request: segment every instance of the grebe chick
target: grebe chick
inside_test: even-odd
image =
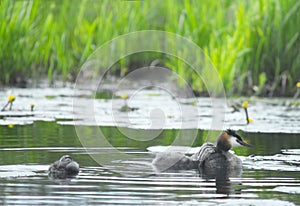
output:
[[[48,172],[48,176],[55,179],[62,179],[75,176],[79,173],[79,164],[72,159],[69,155],[64,155],[59,160],[55,162],[49,167]]]

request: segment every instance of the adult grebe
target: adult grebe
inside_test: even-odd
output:
[[[183,169],[198,169],[207,173],[213,173],[217,168],[232,169],[242,169],[242,161],[235,155],[229,152],[230,148],[236,146],[242,146],[253,147],[253,146],[243,141],[243,139],[234,131],[229,129],[222,132],[218,138],[216,147],[213,143],[206,143],[201,146],[198,152],[194,154],[190,157],[178,152],[168,152],[158,153],[152,163],[159,171],[170,169],[176,170]]]
[[[65,178],[74,176],[78,174],[79,172],[79,166],[77,162],[73,161],[73,159],[68,155],[64,155],[59,160],[55,162],[49,167],[48,172],[49,177],[56,179],[63,179]]]

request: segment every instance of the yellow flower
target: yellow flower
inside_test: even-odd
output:
[[[14,126],[13,124],[8,124],[8,128],[12,129]]]
[[[15,96],[11,95],[8,97],[8,102],[11,103],[14,101],[15,101]]]
[[[297,82],[296,87],[299,88],[300,88],[300,82]]]
[[[128,97],[129,96],[125,93],[123,93],[123,95],[122,93],[120,97],[123,99],[127,99]]]
[[[252,118],[248,118],[248,122],[251,123],[253,122],[253,119]]]
[[[244,108],[247,108],[248,106],[248,101],[244,101],[242,104],[243,109]]]

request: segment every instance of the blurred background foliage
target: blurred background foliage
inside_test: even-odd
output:
[[[299,34],[300,16],[300,0],[257,0],[253,1],[227,0],[214,1],[208,0],[146,0],[142,1],[80,0],[65,1],[57,0],[46,1],[42,0],[28,1],[0,0],[0,84],[13,84],[30,79],[36,80],[41,77],[47,77],[50,82],[55,80],[74,81],[81,66],[91,53],[104,43],[120,35],[139,30],[163,30],[181,35],[197,43],[211,59],[218,71],[228,95],[293,95],[296,90],[296,82],[300,80],[300,38]],[[120,60],[114,67],[115,75],[123,76],[136,65],[148,65],[157,58],[163,64],[189,80],[193,89],[200,92],[206,89],[196,80],[195,74],[186,72],[189,66],[175,59],[166,58],[161,54],[145,54],[130,56]]]

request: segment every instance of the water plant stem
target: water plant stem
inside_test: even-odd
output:
[[[245,110],[247,124],[251,123],[250,122],[250,121],[247,108],[244,108],[244,112]]]
[[[11,103],[9,102],[7,102],[1,110],[1,111],[5,111],[6,107]]]

